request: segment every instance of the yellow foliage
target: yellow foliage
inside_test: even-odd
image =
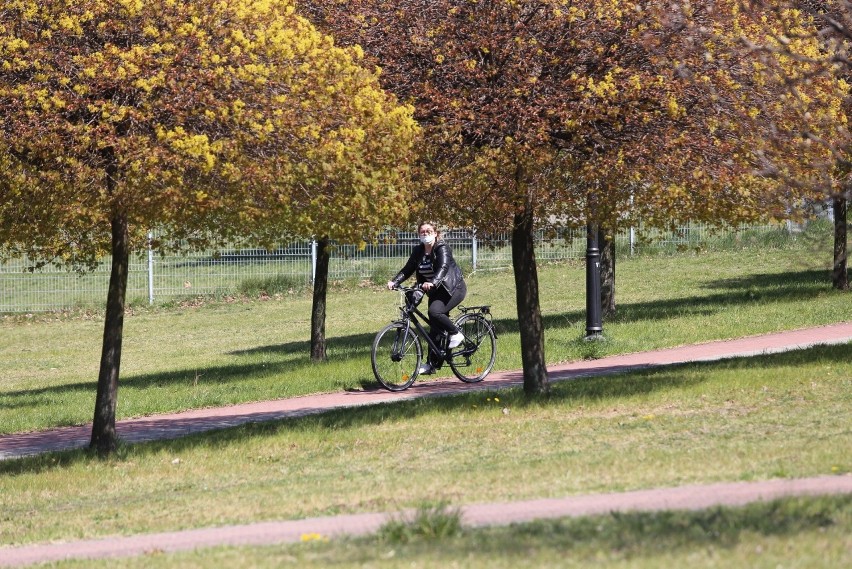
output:
[[[74,0],[20,0],[0,11],[0,111],[4,117],[0,127],[0,244],[16,239],[36,255],[48,243],[58,243],[58,233],[86,235],[63,240],[76,244],[70,258],[90,256],[109,242],[109,217],[117,206],[125,210],[138,238],[154,224],[172,229],[177,236],[214,228],[209,237],[253,231],[258,239],[285,232],[310,236],[321,233],[358,244],[406,208],[408,167],[419,130],[410,106],[400,105],[378,85],[378,71],[360,68],[363,50],[340,48],[296,13],[292,0]],[[15,211],[47,211],[44,219],[22,219]],[[21,150],[41,164],[42,171],[35,171],[19,158]],[[95,47],[88,39],[95,33],[116,39]],[[117,170],[107,186],[106,168]],[[62,204],[53,210],[43,204]]]

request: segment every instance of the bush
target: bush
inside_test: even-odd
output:
[[[378,535],[381,540],[392,543],[409,543],[415,540],[437,540],[457,536],[461,530],[461,512],[456,508],[450,508],[444,503],[432,506],[421,506],[411,518],[407,520],[404,515],[388,522],[379,529]]]

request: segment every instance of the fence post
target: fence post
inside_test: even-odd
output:
[[[152,245],[153,237],[153,232],[149,230],[148,235],[148,287],[149,305],[154,305],[154,266]]]
[[[315,282],[316,271],[317,259],[317,241],[312,239],[311,244],[312,267],[311,278],[311,283]]]
[[[477,252],[477,248],[476,229],[474,228],[471,235],[472,243],[472,265],[473,271],[477,271],[477,260],[478,256]]]

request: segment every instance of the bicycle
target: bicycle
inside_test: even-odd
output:
[[[450,366],[455,376],[465,383],[481,382],[491,371],[496,359],[496,335],[491,317],[490,306],[457,307],[462,314],[454,322],[465,337],[459,346],[448,350],[448,335],[444,334],[437,346],[421,322],[429,323],[429,318],[418,309],[420,287],[395,287],[404,294],[405,302],[400,308],[400,319],[393,321],[377,333],[371,348],[371,361],[374,374],[379,383],[390,391],[401,391],[410,387],[417,378],[423,357],[422,340]]]

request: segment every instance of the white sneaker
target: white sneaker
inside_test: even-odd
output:
[[[430,363],[426,363],[426,364],[421,365],[418,371],[418,375],[430,375],[435,373],[435,369]]]
[[[448,348],[454,348],[458,346],[462,343],[464,339],[464,335],[460,332],[459,332],[449,337]]]

